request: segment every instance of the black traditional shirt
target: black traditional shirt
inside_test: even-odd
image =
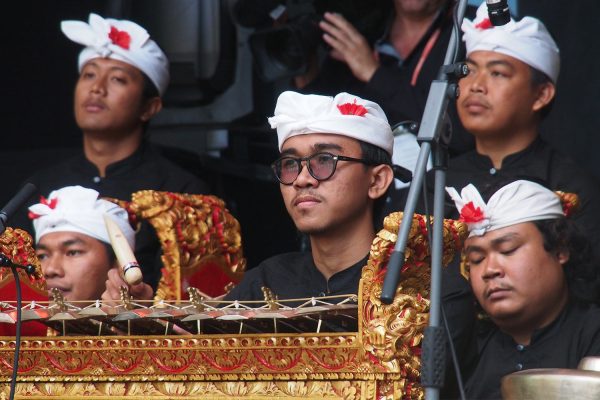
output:
[[[477,343],[479,360],[466,382],[465,390],[467,399],[501,399],[500,388],[502,377],[508,374],[527,369],[542,368],[562,368],[575,369],[581,359],[587,356],[595,356],[600,355],[600,309],[594,306],[585,306],[572,303],[567,305],[563,311],[554,322],[547,326],[534,332],[529,345],[518,344],[508,335],[504,333],[492,324],[478,336]]]
[[[507,178],[539,179],[546,183],[550,189],[574,193],[579,196],[580,206],[579,210],[571,217],[589,237],[596,249],[600,248],[600,185],[590,174],[583,170],[573,161],[568,157],[558,152],[542,139],[538,138],[532,144],[522,151],[506,156],[503,161],[501,169],[495,169],[490,158],[475,151],[471,151],[450,160],[446,181],[446,186],[453,187],[460,193],[461,189],[470,183],[477,187],[480,192],[484,192]],[[446,212],[447,217],[456,218],[458,214],[453,202],[446,196],[447,205]],[[429,184],[433,184],[433,172],[429,172]]]
[[[304,298],[348,294],[357,294],[362,268],[368,262],[366,258],[326,279],[316,267],[310,252],[297,252],[274,256],[246,272],[241,282],[226,296],[226,300],[264,300],[262,286],[270,288],[280,299]],[[443,269],[442,280],[442,307],[447,319],[452,340],[460,363],[472,362],[467,357],[473,354],[468,351],[471,340],[475,320],[474,301],[469,283],[458,273],[458,263]],[[454,369],[451,364],[450,354],[447,354],[446,363],[447,370],[445,378],[445,386],[441,393],[444,399],[455,397],[457,388]]]
[[[358,286],[363,266],[368,262],[366,257],[355,264],[343,270],[336,273],[327,280],[316,267],[310,252],[295,252],[275,256],[268,259],[246,272],[242,280],[225,298],[231,300],[264,300],[262,287],[267,287],[280,299],[308,298],[358,293]]]
[[[158,149],[148,143],[144,143],[131,156],[109,165],[106,169],[105,177],[100,177],[97,167],[87,159],[83,153],[75,156],[56,165],[37,172],[26,181],[34,184],[38,189],[39,195],[48,196],[51,191],[67,186],[78,185],[97,190],[101,196],[116,198],[122,200],[131,200],[131,193],[142,190],[157,190],[181,193],[190,193],[201,194],[209,192],[207,185],[190,173],[179,167],[161,155]],[[163,265],[160,261],[160,245],[153,229],[148,223],[143,222],[140,230],[136,235],[136,257],[142,268],[145,282],[156,288],[160,275],[160,269]],[[31,222],[27,218],[27,207],[23,207],[11,222],[11,226],[20,227],[33,234],[34,232]],[[38,195],[29,205],[33,204],[40,200]]]

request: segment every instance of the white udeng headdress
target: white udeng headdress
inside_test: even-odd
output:
[[[386,116],[378,104],[347,93],[339,93],[335,97],[309,94],[303,94],[291,91],[284,91],[278,98],[273,117],[268,119],[272,129],[277,129],[279,148],[281,150],[283,143],[292,136],[314,133],[325,133],[343,135],[370,143],[383,149],[392,155],[393,151],[393,135]]]
[[[112,220],[116,222],[126,238],[131,248],[135,248],[135,232],[129,223],[127,211],[114,203],[98,198],[99,193],[95,190],[78,186],[69,186],[51,192],[48,199],[44,199],[39,203],[29,207],[30,217],[34,223],[36,245],[44,234],[55,232],[75,232],[85,234],[108,244],[111,243],[104,219],[104,215],[108,215]]]
[[[493,26],[488,18],[487,5],[484,1],[478,8],[476,18],[472,21],[465,19],[462,24],[463,36],[466,46],[467,56],[474,51],[482,50],[498,52],[515,58],[543,72],[556,84],[560,68],[560,59],[559,50],[555,42],[542,22],[534,17],[525,17],[516,23],[511,17],[510,23],[500,26]]]
[[[78,66],[80,71],[87,61],[94,58],[110,58],[125,62],[138,68],[146,74],[158,89],[160,95],[163,96],[169,83],[169,63],[165,54],[150,37],[147,31],[136,23],[125,20],[105,19],[92,12],[89,16],[89,23],[71,20],[61,22],[61,30],[71,41],[87,46],[80,52]]]
[[[463,188],[460,195],[454,188],[447,186],[446,190],[454,202],[460,214],[459,220],[466,223],[470,232],[470,236],[480,236],[490,231],[525,222],[549,219],[554,219],[564,216],[563,208],[559,196],[552,191],[534,182],[523,180],[517,180],[503,187],[494,193],[486,204],[476,187],[470,184]]]

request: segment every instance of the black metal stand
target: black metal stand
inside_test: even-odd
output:
[[[22,266],[14,263],[7,257],[3,254],[0,254],[0,268],[7,267],[11,269],[14,279],[16,287],[17,303],[17,316],[15,338],[15,347],[13,361],[13,366],[11,378],[9,398],[10,400],[14,399],[16,387],[20,348],[21,326],[22,297],[19,274],[18,273],[18,269],[24,269],[28,275],[35,275],[36,271],[33,265]]]
[[[439,400],[439,389],[443,386],[445,367],[445,345],[443,329],[440,325],[441,303],[441,275],[443,244],[443,225],[447,150],[447,146],[451,132],[443,129],[448,102],[456,97],[458,80],[469,72],[464,63],[455,64],[458,45],[458,26],[454,26],[455,33],[450,40],[444,62],[437,79],[432,82],[428,96],[417,139],[421,143],[421,147],[404,211],[395,248],[390,258],[380,300],[387,305],[392,303],[400,278],[401,269],[404,263],[406,244],[416,206],[426,171],[427,161],[432,150],[435,172],[434,201],[434,219],[431,249],[431,289],[429,326],[426,330],[423,343],[421,381],[425,389],[426,399]],[[467,0],[459,0],[456,11],[455,25],[462,22],[467,5]]]
[[[29,276],[36,276],[36,268],[32,265],[23,266],[14,263],[6,256],[0,253],[0,268],[10,268],[12,272],[16,286],[17,304],[17,314],[15,344],[15,348],[13,360],[13,367],[10,388],[9,399],[13,400],[15,395],[19,359],[21,330],[21,320],[22,296],[18,269],[24,269]],[[0,212],[0,235],[4,233],[6,229],[6,224],[9,218],[35,194],[37,188],[32,183],[26,183],[8,203],[4,207]]]

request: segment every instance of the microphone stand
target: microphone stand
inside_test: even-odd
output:
[[[20,348],[21,328],[22,319],[21,315],[22,311],[22,297],[20,281],[18,269],[23,269],[30,276],[36,276],[36,268],[32,265],[23,266],[12,262],[8,257],[1,253],[0,254],[0,268],[6,267],[10,268],[14,278],[17,298],[17,316],[15,332],[15,347],[13,361],[13,366],[11,378],[9,398],[10,400],[14,399],[16,387]]]
[[[440,70],[438,77],[431,85],[417,138],[421,146],[409,191],[395,247],[390,257],[380,299],[385,305],[393,302],[400,277],[401,269],[405,260],[405,250],[419,194],[426,172],[427,160],[433,148],[433,163],[435,171],[434,200],[434,219],[431,249],[431,277],[429,325],[426,329],[422,345],[422,359],[421,382],[425,389],[426,400],[439,400],[439,391],[444,382],[445,362],[445,350],[444,331],[440,325],[441,305],[441,283],[443,244],[443,225],[446,171],[448,158],[447,149],[451,133],[442,129],[449,100],[456,97],[458,80],[469,72],[464,63],[454,64],[458,46],[458,26],[454,26],[455,34],[451,36],[443,65]],[[455,24],[462,22],[467,5],[467,0],[459,0],[457,4]]]
[[[10,400],[14,399],[16,388],[18,367],[20,351],[21,337],[22,309],[22,295],[19,275],[17,269],[24,269],[29,276],[36,276],[37,272],[33,265],[29,265],[23,266],[12,262],[11,259],[0,252],[0,268],[9,267],[13,275],[16,287],[17,303],[17,317],[15,333],[15,345],[9,397]],[[4,207],[0,212],[0,236],[4,233],[6,229],[8,220],[14,213],[20,207],[36,192],[37,188],[31,183],[26,183],[18,192]]]
[[[21,316],[22,298],[19,274],[15,267],[11,267],[11,269],[14,279],[16,287],[17,303],[17,318],[15,342],[15,347],[13,359],[13,367],[11,377],[9,399],[13,400],[15,395],[17,377],[17,373],[19,361],[20,344],[21,328]],[[0,264],[2,267],[6,266],[1,260]],[[2,255],[6,261],[8,259]]]

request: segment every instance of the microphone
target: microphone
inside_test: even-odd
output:
[[[394,177],[405,183],[407,183],[411,181],[413,176],[411,171],[410,170],[399,165],[392,165],[392,169],[394,174]]]
[[[27,275],[35,279],[41,279],[41,277],[34,265],[29,264],[27,265],[22,265],[14,263],[9,257],[1,253],[0,254],[0,268],[5,267],[21,269],[25,271]]]
[[[486,0],[488,11],[490,21],[493,26],[501,26],[507,24],[511,18],[507,0]]]
[[[37,190],[36,186],[31,183],[26,183],[17,193],[3,208],[0,212],[0,233],[4,232],[6,228],[6,224],[10,217],[21,207],[35,194]]]

